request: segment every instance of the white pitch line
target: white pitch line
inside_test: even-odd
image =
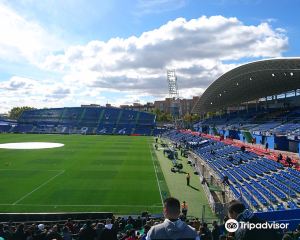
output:
[[[139,207],[147,208],[149,207],[160,208],[163,206],[161,205],[94,205],[76,204],[56,204],[58,205],[52,204],[0,204],[0,206],[23,206],[48,207]]]
[[[156,179],[159,191],[162,204],[163,206],[163,199],[161,191],[161,189],[158,178],[157,174],[157,170],[155,165],[153,157],[153,153],[152,144],[150,145],[149,143],[149,147],[151,154],[152,161],[155,172]]]
[[[12,204],[12,205],[16,205],[17,204],[24,199],[30,195],[44,186],[50,182],[54,179],[59,176],[65,172],[65,170],[60,171],[58,174],[57,174],[45,182],[43,183],[39,186],[19,199]]]
[[[41,171],[39,172],[47,171],[51,171],[60,172],[64,170],[53,170],[39,169],[0,169],[0,171]]]

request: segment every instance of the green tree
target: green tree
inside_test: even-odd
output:
[[[35,109],[35,108],[27,106],[24,106],[20,107],[15,107],[10,110],[9,114],[9,118],[14,119],[18,119],[25,110],[31,110]]]
[[[171,114],[166,113],[162,111],[159,111],[161,110],[156,108],[151,111],[156,115],[156,121],[159,122],[167,123],[172,122],[172,118]]]

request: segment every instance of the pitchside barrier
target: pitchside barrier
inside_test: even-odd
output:
[[[69,218],[78,220],[82,220],[91,219],[91,220],[102,219],[112,218],[113,214],[114,213],[108,212],[97,212],[83,213],[79,213],[73,212],[75,213],[0,213],[0,222],[39,222],[46,221],[44,222],[53,221],[58,221],[65,220]]]

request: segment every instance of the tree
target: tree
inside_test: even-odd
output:
[[[10,110],[9,114],[9,118],[14,119],[18,119],[25,110],[31,110],[35,109],[35,108],[27,106],[24,106],[20,107],[15,107]]]
[[[200,118],[201,117],[197,114],[193,114],[187,113],[183,116],[183,122],[185,127],[188,128],[192,128],[194,123],[199,122]]]
[[[156,108],[151,111],[156,115],[156,121],[158,122],[165,123],[172,122],[172,118],[171,114],[166,113],[162,111],[159,109]]]

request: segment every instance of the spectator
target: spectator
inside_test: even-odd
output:
[[[179,219],[180,211],[180,202],[176,199],[171,197],[164,200],[164,209],[165,221],[162,223],[152,227],[149,231],[146,238],[147,240],[162,239],[174,239],[199,240],[199,236],[197,236],[197,232],[193,228],[189,226],[184,222]]]
[[[72,240],[72,234],[67,226],[64,226],[63,228],[62,237],[63,235],[63,240]]]
[[[112,224],[110,219],[108,219],[107,218],[105,227],[100,236],[100,240],[117,240],[117,234],[114,228],[113,229],[113,224]]]
[[[212,239],[212,234],[208,227],[207,223],[203,222],[205,223],[202,223],[203,232],[204,236],[203,234],[203,239],[201,237],[201,240],[210,240]]]
[[[42,240],[46,239],[47,229],[46,231],[45,226],[44,224],[40,224],[36,227],[38,228],[36,232],[34,234],[34,239],[37,240]]]
[[[216,221],[213,221],[212,226],[213,224],[212,235],[212,240],[219,240],[220,235],[221,235],[220,231],[220,227],[218,225]]]
[[[95,229],[97,238],[98,240],[100,238],[101,234],[103,231],[105,226],[104,225],[102,222],[98,222]]]
[[[12,239],[15,240],[26,240],[27,237],[24,231],[24,224],[19,224],[15,233],[13,234]]]
[[[89,221],[88,219],[86,223],[80,231],[79,234],[79,240],[94,240],[94,239],[96,236],[96,231],[92,228],[91,223],[90,219]]]
[[[10,235],[9,231],[6,230],[3,224],[0,224],[0,237],[4,238],[5,239],[11,239],[11,233]]]
[[[126,225],[125,226],[124,231],[128,231],[129,229],[129,231],[133,229],[134,227],[132,223],[132,219],[130,218],[129,218]]]
[[[59,240],[63,240],[62,236],[61,236],[58,231],[58,227],[59,226],[55,225],[51,228],[53,229],[50,229],[46,237],[47,240],[54,240],[52,239]]]
[[[223,220],[223,223],[220,227],[220,234],[226,236],[227,232],[226,227],[225,229],[225,224],[229,218],[227,217],[229,216],[225,216]]]
[[[150,225],[146,224],[144,227],[144,233],[141,235],[140,240],[146,240],[147,235],[151,227]]]
[[[135,231],[133,228],[131,231],[130,229],[128,236],[125,240],[137,240],[136,236]]]
[[[235,233],[235,240],[256,240],[260,239],[267,240],[277,240],[281,239],[281,235],[274,230],[257,229],[253,229],[251,230],[239,228]],[[239,201],[235,200],[231,201],[228,207],[229,218],[237,220],[239,222],[244,221],[242,222],[257,223],[263,223],[265,222],[261,220],[254,216],[252,212],[245,208],[244,204]]]
[[[194,221],[193,226],[195,229],[199,229],[200,227],[200,222],[198,218],[197,217]]]
[[[283,158],[282,154],[280,152],[279,155],[277,157],[277,162],[281,162]]]
[[[240,150],[244,153],[246,149],[246,148],[243,144],[240,148]]]
[[[300,223],[297,228],[293,233],[293,238],[298,240],[299,238],[300,240]]]
[[[200,239],[201,240],[210,240],[211,238],[211,237],[208,233],[205,227],[201,226],[200,226],[199,230],[199,234],[198,232]]]
[[[286,158],[286,162],[287,162],[289,167],[292,167],[293,165],[291,158],[288,156]]]

